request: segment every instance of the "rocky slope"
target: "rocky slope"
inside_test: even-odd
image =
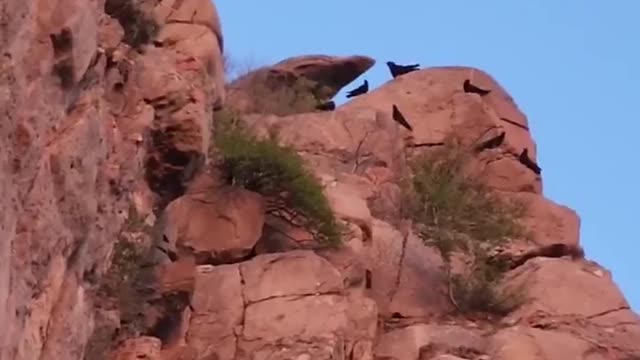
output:
[[[517,160],[524,147],[535,161],[535,143],[529,132],[527,119],[500,84],[479,69],[456,67],[429,68],[400,76],[332,111],[315,111],[312,101],[327,100],[375,63],[368,57],[305,56],[293,58],[244,76],[225,89],[222,56],[224,42],[218,13],[209,0],[165,0],[132,2],[67,0],[43,3],[0,0],[2,12],[1,108],[4,118],[0,125],[0,324],[0,359],[162,359],[166,360],[283,359],[515,359],[522,360],[607,359],[632,360],[640,357],[640,318],[631,310],[607,270],[579,254],[579,218],[573,211],[542,196],[542,178]],[[527,202],[523,223],[531,234],[501,250],[512,264],[504,283],[527,288],[526,301],[502,318],[462,316],[451,301],[439,253],[424,245],[414,224],[405,215],[401,181],[410,175],[410,161],[437,148],[452,135],[462,144],[472,146],[505,131],[505,140],[499,147],[476,153],[468,171],[503,197]],[[239,111],[253,133],[263,138],[276,134],[279,142],[294,149],[322,182],[327,199],[345,231],[342,247],[319,247],[308,230],[270,217],[267,198],[220,180],[210,156],[211,134],[225,107]],[[124,276],[115,270],[136,257],[121,249],[120,244],[138,244],[151,254]],[[146,273],[154,276],[128,297],[108,292]],[[493,92],[483,97],[461,91],[466,78]],[[414,128],[410,132],[393,121],[391,108],[396,103]],[[282,96],[295,87],[296,103]],[[255,93],[267,84],[269,92]]]

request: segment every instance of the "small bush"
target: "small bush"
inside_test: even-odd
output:
[[[488,251],[513,239],[524,236],[524,231],[518,220],[524,215],[525,208],[520,204],[503,200],[480,182],[465,174],[465,168],[469,153],[448,141],[444,147],[419,157],[412,165],[414,174],[408,187],[410,191],[405,194],[409,204],[408,213],[420,227],[420,235],[426,244],[435,247],[441,255],[445,263],[446,270],[450,277],[450,296],[455,305],[464,312],[484,312],[503,314],[513,310],[515,295],[498,291],[497,286],[506,270],[502,263],[489,261]],[[451,274],[451,262],[453,253],[461,253],[468,262],[466,271],[462,274]]]
[[[120,340],[145,334],[148,324],[145,323],[145,313],[149,310],[148,303],[155,295],[155,276],[150,254],[150,249],[141,242],[133,241],[132,238],[138,238],[149,233],[150,227],[144,223],[143,217],[138,214],[132,204],[129,210],[128,218],[124,230],[113,247],[111,264],[107,272],[101,277],[94,294],[99,301],[97,305],[104,310],[117,310],[119,317],[119,322],[116,333],[110,324],[103,324],[96,328],[87,347],[86,358],[106,347],[117,345]],[[114,337],[117,332],[117,338]]]
[[[219,166],[225,176],[234,184],[259,193],[266,197],[270,204],[268,210],[270,214],[279,216],[297,225],[303,226],[313,232],[321,241],[334,246],[340,241],[340,233],[334,215],[318,181],[305,167],[303,159],[292,149],[279,145],[275,139],[259,140],[250,135],[242,126],[240,118],[228,112],[225,117],[217,117],[214,137],[215,149],[214,155],[219,158]]]
[[[259,68],[258,61],[254,59],[248,58],[243,58],[241,61],[227,52],[225,52],[222,57],[223,65],[225,76],[226,82],[229,83],[233,82],[233,81],[246,75]]]
[[[151,16],[146,14],[141,8],[139,0],[106,0],[105,5],[105,12],[110,16],[118,20],[124,31],[124,42],[135,48],[138,48],[143,45],[152,42],[158,32],[159,27],[155,20]]]
[[[103,277],[98,293],[102,298],[111,300],[119,311],[120,315],[121,328],[119,332],[121,336],[136,336],[145,331],[144,325],[145,301],[149,294],[150,278],[152,274],[152,268],[146,266],[146,249],[121,237],[114,246],[112,262],[110,269]]]

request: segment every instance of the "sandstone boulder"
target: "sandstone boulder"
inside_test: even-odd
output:
[[[390,224],[374,219],[373,224],[373,239],[371,248],[368,254],[368,262],[367,266],[371,271],[371,296],[378,304],[381,316],[388,318],[392,316],[399,317],[425,319],[439,313],[450,311],[451,307],[446,295],[446,286],[441,268],[442,262],[433,249],[424,246],[421,240],[410,232],[401,233],[393,228]]]
[[[330,89],[333,93],[325,95],[327,98],[331,98],[342,88],[354,80],[369,69],[375,64],[375,60],[369,57],[360,55],[341,57],[321,55],[309,55],[290,58],[282,61],[272,66],[270,70],[272,72],[291,73],[298,77],[304,77]]]
[[[503,88],[489,75],[478,69],[463,67],[435,67],[413,72],[392,80],[365,95],[354,98],[343,106],[339,107],[337,111],[355,114],[366,111],[376,111],[390,118],[392,105],[396,104],[411,124],[413,128],[411,146],[422,152],[424,146],[437,144],[452,135],[459,139],[463,144],[472,145],[485,138],[487,131],[506,131],[506,142],[500,148],[481,153],[478,158],[477,170],[483,174],[488,184],[494,188],[511,191],[525,191],[539,193],[542,191],[541,179],[517,161],[517,156],[523,148],[528,148],[531,156],[535,161],[535,144],[528,130],[527,119]],[[493,90],[490,94],[481,98],[475,94],[463,93],[462,84],[466,78],[473,78],[473,82]]]
[[[338,293],[343,289],[342,280],[340,274],[331,264],[321,257],[313,256],[307,251],[293,251],[288,253],[267,255],[257,257],[249,262],[240,264],[244,283],[244,297],[248,304],[257,303],[272,298],[283,296],[304,296],[328,293]],[[308,282],[309,279],[318,279],[314,282]]]
[[[589,339],[558,331],[547,331],[533,328],[519,327],[514,327],[500,331],[491,338],[488,351],[492,358],[498,360],[518,359],[527,360],[557,360],[572,359],[601,360],[617,358],[605,348],[600,347]]]
[[[507,324],[521,324],[543,329],[556,329],[581,338],[588,338],[606,348],[614,348],[623,353],[640,352],[637,340],[640,336],[640,317],[630,309],[628,304],[606,270],[594,263],[585,261],[570,261],[563,259],[536,258],[529,261],[512,272],[506,283],[514,289],[521,289],[525,297],[525,303],[503,321]]]
[[[223,40],[221,22],[216,8],[213,2],[205,0],[161,0],[155,8],[154,13],[157,19],[164,24],[188,24],[201,25],[207,27],[215,36],[219,38],[219,43],[221,50],[223,47]]]
[[[198,58],[202,66],[212,77],[215,96],[213,102],[213,109],[220,109],[225,103],[225,74],[222,56],[224,49],[224,41],[221,23],[215,4],[211,1],[205,0],[161,0],[154,10],[155,17],[163,25],[157,37],[156,44],[173,49],[178,52]]]
[[[409,360],[432,359],[427,355],[434,356],[439,353],[450,351],[461,351],[465,349],[468,352],[483,353],[486,348],[486,341],[483,337],[480,331],[453,325],[435,325],[419,324],[392,331],[382,335],[379,339],[376,345],[375,352],[376,356],[382,358],[387,357],[395,359]]]
[[[276,64],[256,70],[242,76],[231,83],[228,89],[228,104],[238,111],[245,113],[264,113],[285,114],[271,104],[267,108],[266,103],[283,103],[285,107],[289,107],[286,113],[313,111],[318,101],[332,98],[344,87],[370,68],[375,62],[372,58],[361,56],[340,57],[321,55],[310,55],[286,59]],[[310,101],[297,101],[305,97]]]
[[[402,261],[399,263],[397,280],[389,308],[389,313],[406,318],[428,318],[435,315],[449,312],[453,310],[451,303],[448,298],[446,277],[442,268],[443,262],[435,250],[424,245],[421,239],[411,232],[405,237]]]
[[[309,251],[294,251],[289,253],[261,255],[245,263],[212,267],[199,267],[192,303],[193,311],[185,344],[197,351],[199,358],[216,355],[218,359],[289,359],[301,356],[313,359],[330,359],[343,354],[357,354],[363,359],[372,359],[372,342],[375,335],[377,314],[375,303],[357,294],[350,294],[344,291],[340,274],[330,263]]]
[[[216,353],[219,360],[234,360],[237,352],[237,341],[238,331],[242,329],[244,314],[244,300],[242,292],[242,279],[238,265],[223,265],[213,268],[201,267],[196,275],[195,288],[191,303],[193,310],[187,334],[186,343],[196,351],[199,359]]]
[[[154,117],[150,132],[149,153],[146,160],[146,177],[151,189],[155,192],[161,194],[167,201],[181,194],[185,189],[187,182],[192,179],[196,171],[205,161],[209,146],[212,111],[209,101],[213,98],[214,89],[206,84],[208,77],[204,68],[200,66],[191,67],[184,64],[192,63],[189,56],[177,54],[160,48],[150,48],[136,63],[136,82],[140,89],[140,97],[154,108]]]
[[[519,193],[517,194],[510,194],[512,198],[520,200],[527,208],[527,212],[523,220],[523,224],[532,235],[532,239],[535,245],[539,245],[564,244],[572,246],[579,246],[579,235],[580,219],[575,211],[565,206],[560,205],[540,195],[528,193]]]
[[[337,182],[332,186],[326,188],[325,193],[328,199],[332,209],[337,218],[354,223],[360,228],[364,235],[365,241],[371,239],[371,227],[372,219],[371,214],[365,199],[358,195],[358,188],[341,182]]]
[[[170,203],[166,209],[166,227],[164,231],[164,235],[168,243],[176,246],[180,250],[178,256],[195,255],[197,264],[217,264],[234,262],[245,258],[251,251],[261,237],[265,214],[265,204],[263,198],[259,195],[244,189],[227,186],[218,186],[205,183],[210,175],[205,174],[198,177],[196,184],[202,184],[202,186],[193,186],[186,194]]]

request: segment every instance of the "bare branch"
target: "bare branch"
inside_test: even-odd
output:
[[[358,144],[355,151],[354,158],[354,166],[351,173],[355,173],[358,169],[360,165],[360,152],[362,148],[363,145],[370,134],[372,130],[367,130],[364,135],[358,143]]]

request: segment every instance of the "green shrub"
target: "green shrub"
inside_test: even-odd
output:
[[[112,263],[107,273],[103,276],[98,293],[102,298],[111,300],[119,311],[121,325],[120,334],[136,336],[140,334],[145,330],[144,325],[145,300],[151,285],[152,268],[147,266],[146,261],[147,250],[123,237],[114,244]]]
[[[326,198],[323,193],[323,188],[311,172],[306,169],[303,159],[292,149],[279,145],[275,139],[257,139],[249,134],[242,126],[240,118],[232,113],[227,112],[224,116],[217,117],[214,138],[215,149],[213,155],[218,158],[219,166],[225,176],[234,184],[264,195],[270,205],[268,210],[271,215],[278,215],[295,224],[302,226],[311,231],[323,242],[332,245],[339,244],[340,234],[334,215]]]
[[[151,16],[146,14],[141,8],[139,0],[106,0],[104,10],[110,16],[118,20],[124,31],[124,42],[135,48],[139,48],[142,45],[152,42],[157,34],[159,27],[155,20]]]
[[[420,227],[420,236],[426,244],[435,247],[442,256],[449,279],[450,293],[451,299],[459,310],[466,312],[486,312],[498,314],[504,314],[512,310],[517,302],[515,294],[498,291],[497,287],[507,268],[498,262],[490,261],[489,250],[525,235],[519,220],[524,214],[525,207],[518,203],[505,201],[480,182],[466,174],[465,165],[469,159],[469,152],[448,141],[445,146],[419,157],[412,163],[413,175],[407,187],[408,191],[405,195],[408,205],[408,213]],[[451,274],[451,262],[453,253],[461,254],[468,262],[464,274]]]
[[[95,355],[127,338],[141,335],[148,331],[144,313],[149,311],[148,302],[155,297],[155,276],[149,248],[142,243],[130,239],[144,237],[149,233],[150,227],[144,223],[143,217],[138,214],[133,205],[129,208],[128,218],[123,232],[115,243],[113,248],[110,267],[100,279],[94,294],[98,300],[97,306],[104,310],[117,310],[119,315],[119,323],[114,326],[108,321],[98,322],[89,342],[85,354],[85,358],[98,357]],[[117,329],[118,339],[114,338]]]

